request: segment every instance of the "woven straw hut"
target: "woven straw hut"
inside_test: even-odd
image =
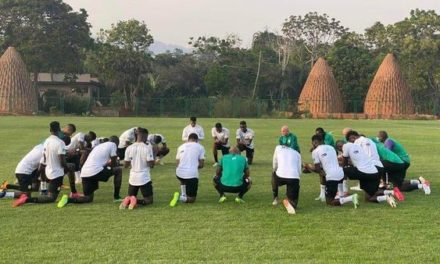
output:
[[[319,58],[315,63],[308,77],[298,100],[298,109],[303,112],[307,111],[313,114],[326,113],[343,113],[343,106],[342,97],[331,69],[327,63],[323,58]]]
[[[364,107],[364,113],[370,116],[380,116],[403,115],[407,115],[414,114],[415,109],[410,90],[401,72],[396,59],[393,54],[387,54],[379,68],[371,84],[366,97]]]
[[[31,114],[37,110],[37,102],[38,104],[36,93],[33,88],[28,71],[18,52],[13,47],[9,47],[0,58],[0,113],[15,114]]]

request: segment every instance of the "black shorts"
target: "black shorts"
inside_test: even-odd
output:
[[[396,163],[385,161],[383,161],[384,169],[385,167],[385,172],[388,176],[388,181],[392,183],[395,186],[400,188],[402,185],[405,177],[406,165],[405,163]],[[386,180],[386,179],[387,178],[383,179]]]
[[[112,169],[108,167],[104,167],[102,171],[95,175],[90,177],[82,177],[82,183],[84,195],[87,196],[92,194],[97,190],[99,189],[99,181],[103,182],[107,182],[108,181],[110,177],[114,175],[113,169]]]
[[[74,165],[75,171],[79,171],[80,169],[80,158],[81,158],[80,154],[76,154],[72,156],[67,156],[66,158],[66,162],[69,163],[75,164]]]
[[[342,183],[344,181],[342,180],[338,181],[330,180],[325,182],[325,194],[326,198],[328,198],[332,200],[335,199],[336,196],[338,191],[338,184]]]
[[[128,191],[128,196],[137,196],[139,190],[141,191],[142,195],[144,198],[153,196],[153,191],[152,182],[150,181],[144,185],[138,186],[134,186],[129,184]]]
[[[55,198],[58,195],[61,189],[61,187],[63,184],[63,176],[56,178],[52,180],[48,180],[48,192],[55,195]]]
[[[123,161],[125,157],[125,152],[127,148],[128,147],[123,147],[125,148],[117,148],[117,156],[118,156],[120,161]]]
[[[32,184],[38,182],[38,177],[39,177],[38,173],[38,169],[36,169],[30,174],[24,174],[16,173],[16,179],[18,180],[19,186],[19,190],[23,192],[27,192],[31,190],[32,190]]]
[[[195,197],[197,196],[198,188],[198,183],[199,179],[197,178],[184,179],[177,176],[176,175],[177,179],[181,182],[181,184],[186,186],[186,193],[188,197]]]
[[[344,173],[349,179],[354,180],[359,180],[360,186],[361,189],[365,191],[368,195],[372,196],[375,195],[379,188],[380,180],[380,178],[379,173],[374,173],[370,174],[364,173],[358,170],[356,167],[351,166],[349,167],[343,167]]]
[[[229,154],[229,147],[226,147],[220,144],[215,144],[216,150],[221,150],[222,154],[222,155],[226,155]]]
[[[216,184],[216,189],[219,191],[227,193],[238,193],[245,192],[245,191],[251,183],[250,179],[246,180],[243,180],[243,181],[242,185],[238,186],[227,186],[222,184],[220,178],[214,176],[213,179],[215,186]]]
[[[298,179],[292,179],[282,178],[278,176],[275,173],[274,177],[275,183],[276,181],[277,186],[281,186],[286,185],[286,195],[290,201],[297,201],[299,196],[300,186],[300,180]]]
[[[236,146],[238,147],[236,148],[238,148],[240,152],[245,151],[246,151],[246,156],[248,159],[253,158],[254,154],[254,149],[249,148],[244,145],[240,144]]]

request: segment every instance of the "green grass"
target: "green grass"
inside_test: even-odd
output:
[[[112,201],[112,182],[104,183],[96,193],[94,203],[86,205],[70,205],[62,209],[57,209],[55,204],[43,205],[26,205],[19,208],[11,208],[11,200],[0,199],[0,263],[185,263],[189,262],[238,263],[440,263],[440,232],[438,226],[440,215],[439,195],[440,183],[438,172],[440,141],[440,130],[438,121],[281,120],[247,119],[249,127],[256,131],[256,149],[255,164],[251,166],[251,176],[254,183],[253,187],[245,197],[247,204],[234,204],[232,195],[225,204],[217,204],[218,196],[211,183],[214,172],[212,166],[211,141],[209,137],[203,143],[207,151],[207,165],[201,170],[198,200],[194,205],[179,205],[175,208],[169,208],[168,204],[174,191],[178,190],[178,183],[175,177],[174,157],[187,119],[135,118],[26,117],[0,117],[0,147],[3,159],[0,165],[0,179],[14,180],[14,168],[25,153],[48,136],[48,123],[55,119],[63,123],[71,122],[76,124],[79,131],[93,130],[100,136],[118,135],[129,127],[142,126],[166,136],[172,152],[164,159],[167,165],[155,167],[152,172],[155,202],[152,206],[131,211],[120,211]],[[318,177],[313,174],[302,175],[298,215],[288,216],[282,206],[272,208],[270,180],[272,154],[282,124],[287,124],[298,137],[302,152],[303,161],[310,161],[310,137],[316,127],[321,126],[330,131],[338,138],[343,127],[352,127],[368,135],[375,135],[378,130],[385,129],[406,147],[413,159],[407,178],[422,175],[431,180],[433,193],[426,197],[420,190],[407,194],[407,200],[401,203],[394,209],[385,204],[367,204],[361,199],[361,207],[356,211],[349,205],[338,208],[332,208],[314,200],[319,191]],[[233,132],[238,127],[239,119],[199,119],[208,136],[215,122],[219,121]],[[127,193],[128,171],[124,170],[122,195]]]

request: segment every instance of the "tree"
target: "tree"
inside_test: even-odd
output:
[[[0,38],[1,50],[5,50],[8,46],[14,46],[21,54],[30,72],[38,73],[44,71],[54,72],[77,73],[82,72],[83,68],[84,50],[89,47],[91,43],[90,32],[90,26],[87,20],[88,14],[83,8],[78,12],[73,12],[71,7],[60,0],[0,0]],[[37,77],[37,73],[33,76]]]

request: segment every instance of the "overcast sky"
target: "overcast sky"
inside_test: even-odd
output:
[[[82,7],[88,11],[93,35],[101,28],[109,28],[111,24],[123,20],[127,20],[132,18],[145,21],[150,29],[154,39],[165,43],[186,46],[190,36],[212,36],[223,37],[231,33],[236,34],[242,39],[243,46],[250,46],[253,33],[266,29],[277,32],[281,31],[283,21],[291,15],[303,15],[310,11],[316,11],[320,13],[325,13],[341,21],[343,25],[359,33],[377,21],[388,24],[398,21],[409,15],[409,11],[416,8],[425,9],[433,9],[440,14],[440,0],[63,0],[77,10]]]

